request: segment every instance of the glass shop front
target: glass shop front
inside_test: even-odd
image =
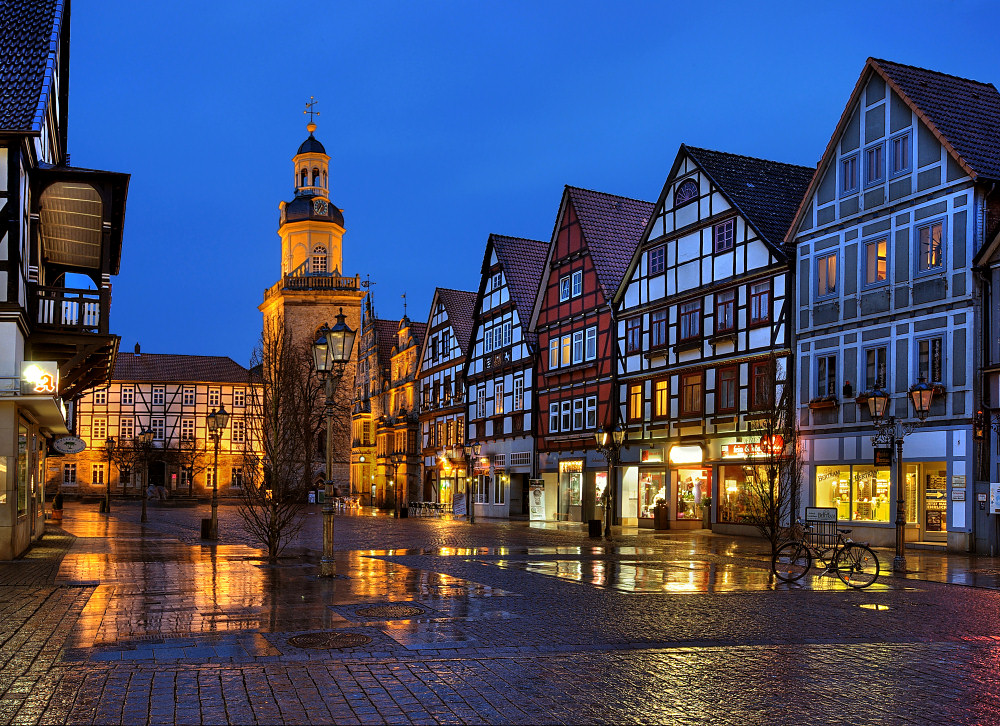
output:
[[[702,504],[711,496],[712,484],[712,468],[701,465],[702,451],[700,447],[681,447],[686,451],[682,454],[672,455],[676,461],[664,461],[662,449],[642,450],[635,478],[625,475],[623,483],[625,501],[635,500],[638,525],[643,528],[654,528],[657,507],[665,507],[670,528],[683,529],[701,528],[702,524]],[[629,490],[635,486],[635,493]]]

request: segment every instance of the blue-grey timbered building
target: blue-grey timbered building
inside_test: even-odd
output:
[[[804,444],[806,502],[837,509],[840,521],[851,523],[857,537],[882,546],[894,541],[895,502],[900,484],[905,505],[906,540],[940,544],[958,552],[975,548],[977,481],[988,477],[979,443],[974,441],[973,420],[982,395],[983,290],[972,262],[997,220],[988,221],[987,210],[996,208],[995,180],[1000,176],[1000,141],[997,137],[1000,97],[991,85],[877,59],[868,60],[819,165],[786,240],[797,249],[797,401]],[[871,423],[865,393],[877,385],[890,393],[892,413],[906,421],[916,421],[906,391],[922,378],[936,387],[929,418],[904,441],[902,483],[885,467],[874,467]]]
[[[481,444],[480,457],[473,464],[472,498],[477,516],[505,517],[527,513],[528,480],[534,472],[534,440],[536,403],[534,393],[536,341],[529,331],[529,323],[549,245],[539,241],[491,234],[486,245],[474,315],[474,326],[465,366],[467,440]]]
[[[744,467],[753,437],[752,422],[781,399],[784,379],[788,369],[792,330],[788,264],[782,241],[814,170],[809,168],[682,145],[615,299],[617,314],[619,402],[631,446],[623,458],[622,522],[652,527],[654,506],[661,500],[669,509],[669,528],[691,529],[703,526],[702,504],[712,497],[716,527],[738,532],[746,506]]]

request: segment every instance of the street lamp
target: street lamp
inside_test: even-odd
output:
[[[397,452],[390,455],[390,463],[393,469],[393,482],[394,504],[394,518],[400,518],[400,499],[397,472],[398,468],[404,461],[406,457],[401,453]]]
[[[141,431],[135,440],[140,449],[143,466],[143,476],[142,474],[143,486],[141,496],[142,505],[141,514],[141,522],[145,524],[148,520],[147,513],[147,503],[149,483],[148,458],[148,454],[154,435],[152,428],[146,428]]]
[[[465,444],[463,448],[466,460],[466,496],[467,514],[470,524],[475,524],[474,504],[471,497],[471,489],[473,473],[472,461],[475,461],[480,456],[481,448],[481,443],[477,442]]]
[[[905,572],[906,568],[904,549],[905,543],[905,507],[903,481],[905,476],[902,453],[903,439],[927,419],[935,389],[921,376],[918,383],[911,386],[908,392],[916,413],[917,423],[905,422],[887,414],[890,397],[885,391],[877,387],[868,393],[868,408],[877,432],[871,438],[873,446],[883,445],[895,450],[895,472],[897,495],[897,504],[895,520],[895,555],[893,561],[893,571]]]
[[[614,472],[619,462],[620,451],[626,439],[626,433],[619,423],[612,428],[605,428],[595,432],[596,448],[605,456],[608,466],[608,478],[605,494],[605,538],[610,539],[614,508]]]
[[[116,444],[114,437],[108,437],[105,442],[105,448],[107,456],[108,468],[106,475],[106,484],[105,503],[104,510],[105,514],[110,515],[111,509],[111,467],[112,455]]]
[[[352,351],[356,334],[346,323],[346,318],[341,307],[335,323],[332,329],[325,324],[320,328],[318,336],[312,345],[313,362],[317,371],[324,380],[325,406],[324,411],[327,426],[326,437],[326,478],[324,484],[323,525],[323,554],[321,560],[321,576],[331,576],[335,575],[334,544],[334,518],[332,470],[334,397],[335,391],[343,375]]]
[[[221,404],[218,410],[214,409],[206,416],[209,435],[213,442],[214,446],[213,474],[210,524],[207,539],[217,540],[218,528],[218,457],[220,444],[223,432],[229,424],[230,415]]]

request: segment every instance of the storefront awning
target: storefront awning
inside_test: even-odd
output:
[[[0,398],[0,401],[7,401],[14,402],[19,408],[29,411],[39,426],[49,430],[52,434],[66,435],[70,433],[67,427],[63,409],[60,399],[44,396],[14,396]]]

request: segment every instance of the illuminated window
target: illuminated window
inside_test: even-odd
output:
[[[559,337],[554,337],[549,342],[549,370],[559,368]]]
[[[669,415],[669,380],[664,378],[653,381],[653,417],[659,419],[667,418]]]
[[[918,375],[924,378],[925,382],[932,383],[943,383],[943,337],[933,337],[917,341]]]
[[[513,382],[513,411],[524,410],[524,377],[516,377]]]
[[[503,383],[497,382],[494,386],[494,409],[496,414],[500,414],[504,413],[504,388]]]
[[[823,297],[835,295],[837,291],[837,253],[833,253],[822,255],[817,258],[817,297]]]
[[[325,247],[321,245],[318,245],[313,248],[313,252],[311,262],[311,268],[313,273],[325,273],[328,271],[327,260],[327,252]]]
[[[918,227],[916,236],[918,241],[918,269],[922,272],[942,268],[944,264],[943,259],[943,223],[939,221],[924,226]]]
[[[569,365],[572,360],[572,336],[568,334],[561,337],[561,349],[562,347],[561,357],[562,365]]]
[[[643,418],[643,383],[636,383],[629,386],[628,401],[628,418],[632,421],[641,421]]]
[[[864,281],[866,285],[871,285],[885,282],[887,278],[887,238],[872,240],[864,243],[864,254],[865,258]]]

